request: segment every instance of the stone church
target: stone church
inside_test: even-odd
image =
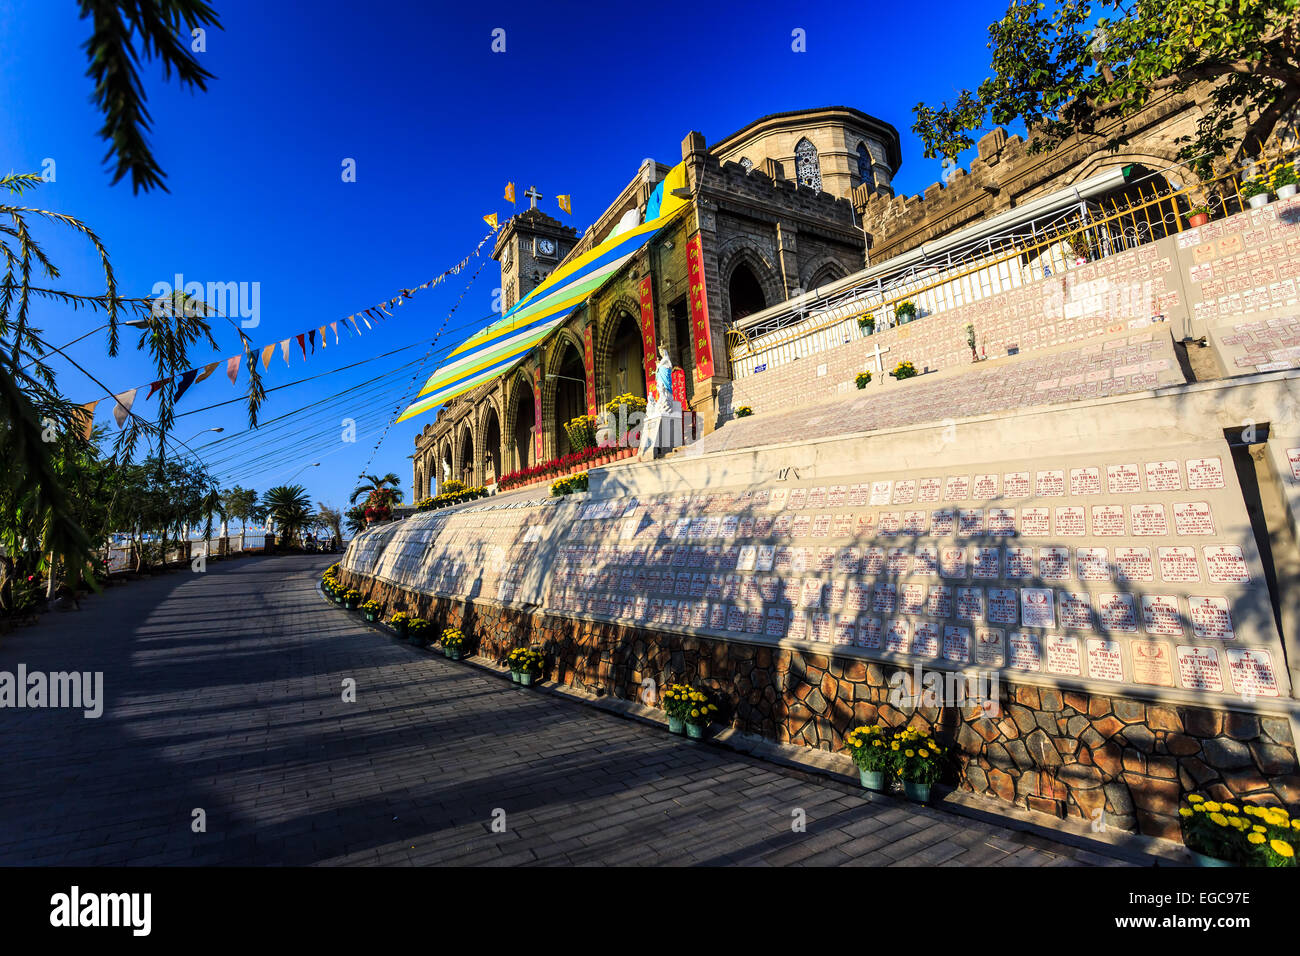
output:
[[[686,371],[687,402],[707,432],[718,421],[718,391],[729,378],[727,331],[738,320],[862,269],[866,241],[853,200],[886,193],[901,161],[898,133],[890,124],[850,107],[830,107],[767,115],[709,147],[701,133],[691,132],[682,143],[692,208],[647,245],[516,370],[445,404],[417,438],[414,469],[415,500],[434,493],[444,475],[474,486],[487,485],[505,474],[570,452],[562,423],[598,408],[622,393],[647,396],[642,321],[642,290],[648,277],[655,342],[666,346],[675,365]],[[501,228],[492,255],[500,264],[504,308],[509,309],[563,263],[597,245],[633,208],[643,214],[652,191],[670,167],[649,160],[583,235],[537,208],[535,201]],[[687,300],[687,243],[699,234],[715,360],[711,376],[698,376],[691,342]],[[534,387],[541,381],[541,421],[537,420]]]

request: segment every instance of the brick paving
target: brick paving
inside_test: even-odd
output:
[[[494,674],[403,645],[323,601],[314,587],[328,556],[243,559],[119,586],[84,601],[81,612],[47,614],[39,624],[0,637],[0,671],[104,671],[105,712],[94,720],[74,710],[0,709],[0,763],[7,779],[0,791],[0,864],[84,865],[337,864],[652,864],[1050,866],[1119,862],[1029,833],[887,798],[871,798],[855,787],[679,737],[554,695],[515,688]],[[356,702],[342,701],[343,681],[356,681]],[[196,808],[206,814],[206,833],[191,830]],[[806,832],[791,829],[798,809],[806,817]],[[504,833],[491,827],[504,811]]]

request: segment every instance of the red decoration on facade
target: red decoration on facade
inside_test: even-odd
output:
[[[689,276],[689,296],[696,382],[712,377],[714,373],[713,354],[706,293],[701,239],[698,233],[688,240],[687,253]]]
[[[542,410],[542,373],[540,364],[533,370],[534,388],[534,416],[535,460],[541,462],[544,456],[543,449]]]
[[[589,322],[583,330],[585,375],[586,383],[586,396],[589,415],[596,416],[596,396],[593,341],[592,334],[592,326]]]
[[[650,275],[646,275],[639,281],[639,294],[641,313],[641,329],[643,341],[643,358],[646,392],[648,399],[653,402],[658,399],[655,381],[655,370],[657,363],[657,352],[653,300],[652,280]]]

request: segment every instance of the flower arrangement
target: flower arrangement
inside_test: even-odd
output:
[[[939,778],[942,769],[941,760],[945,750],[932,739],[908,726],[895,732],[889,746],[891,765],[895,775],[907,783],[931,785]]]
[[[647,407],[646,399],[634,395],[629,392],[616,397],[606,404],[606,411],[613,414],[618,414],[620,408],[627,407],[628,411],[645,411]]]
[[[896,305],[894,312],[895,318],[899,324],[909,322],[915,319],[917,312],[917,308],[914,302],[910,300],[904,300]]]
[[[564,424],[564,428],[572,448],[578,450],[596,447],[595,427],[597,422],[594,415],[579,415]]]
[[[501,490],[506,490],[545,479],[567,475],[575,469],[608,453],[608,449],[603,449],[592,446],[540,464],[508,473],[498,480],[497,487]]]
[[[1300,819],[1292,820],[1285,808],[1253,805],[1239,806],[1233,802],[1208,800],[1197,794],[1187,796],[1187,804],[1179,808],[1184,842],[1189,849],[1197,853],[1239,865],[1265,867],[1296,867],[1295,845],[1300,839]]]
[[[855,378],[855,384],[858,389],[865,389],[872,380],[872,373],[869,371],[864,371],[857,374]]]
[[[406,636],[413,643],[420,645],[427,643],[429,636],[429,632],[433,626],[432,622],[421,618],[409,618],[406,628]]]
[[[561,478],[553,483],[550,490],[551,496],[556,497],[587,491],[589,486],[588,473],[584,472],[579,474]]]
[[[356,589],[346,589],[342,595],[344,604],[350,610],[356,608],[362,597],[361,593]]]
[[[858,323],[859,327],[864,333],[869,335],[874,333],[876,321],[873,315],[863,315],[858,318]]]
[[[899,380],[915,377],[918,373],[913,363],[910,360],[900,361],[890,375]]]
[[[670,728],[677,732],[675,725],[685,724],[689,728],[694,728],[693,736],[698,736],[699,730],[711,723],[719,708],[710,701],[705,693],[686,684],[672,684],[663,692],[663,706],[670,723]]]
[[[453,627],[448,627],[443,630],[440,640],[440,642],[444,649],[459,651],[463,648],[464,642],[464,637],[463,633],[459,628]]]
[[[513,676],[521,683],[530,684],[535,676],[540,675],[544,662],[544,657],[541,653],[530,648],[516,648],[507,655],[506,661]]]
[[[1271,185],[1274,191],[1288,185],[1295,185],[1300,183],[1300,176],[1293,163],[1288,162],[1280,165],[1274,170],[1271,176]]]
[[[751,417],[754,413],[752,407],[745,405],[737,407],[734,411],[735,418]]]
[[[1256,178],[1243,180],[1240,189],[1240,193],[1243,198],[1248,199],[1261,195],[1267,195],[1270,191],[1270,180],[1266,177],[1262,176]]]
[[[872,773],[884,772],[889,769],[893,759],[889,733],[879,724],[857,727],[845,736],[845,744],[854,762],[860,770]]]
[[[1187,213],[1189,221],[1196,219],[1198,217],[1204,217],[1208,218],[1210,211],[1209,207],[1204,205],[1200,205],[1191,208]]]
[[[406,612],[395,612],[389,619],[387,623],[392,627],[399,637],[406,637],[408,632],[408,627],[412,617]]]
[[[358,609],[362,611],[368,618],[372,620],[382,611],[382,606],[377,600],[371,599],[360,604]]]
[[[442,491],[436,496],[420,499],[416,504],[417,511],[427,511],[445,507],[488,496],[489,492],[483,487],[468,488],[461,482],[453,480],[444,483]]]

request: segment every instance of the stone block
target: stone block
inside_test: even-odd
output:
[[[1211,766],[1219,769],[1248,767],[1253,764],[1250,751],[1245,744],[1227,737],[1220,736],[1205,740],[1202,749],[1205,761]]]
[[[1176,780],[1165,780],[1139,774],[1126,772],[1123,778],[1135,805],[1140,809],[1155,813],[1176,815],[1179,804],[1180,789]]]
[[[1024,742],[1038,766],[1047,768],[1060,766],[1062,762],[1059,753],[1046,733],[1039,729],[1026,737]]]
[[[1114,715],[1126,724],[1131,724],[1143,721],[1145,716],[1145,705],[1140,702],[1124,699],[1120,699],[1113,702]]]
[[[1170,707],[1153,705],[1148,705],[1146,710],[1147,720],[1147,725],[1154,730],[1183,731],[1183,723],[1176,710]]]
[[[1132,724],[1124,728],[1121,735],[1125,741],[1144,754],[1150,754],[1154,751],[1155,737],[1148,727],[1142,724]]]
[[[1260,742],[1256,740],[1248,745],[1254,757],[1256,765],[1262,772],[1270,776],[1290,773],[1296,770],[1296,757],[1293,751],[1279,745]]]

